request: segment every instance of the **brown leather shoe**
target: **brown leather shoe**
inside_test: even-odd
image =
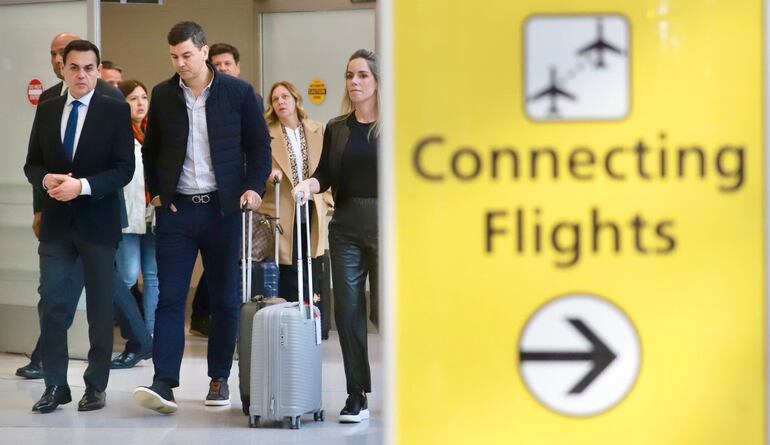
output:
[[[225,406],[230,405],[230,396],[229,387],[226,379],[222,378],[216,378],[211,380],[208,394],[205,401],[205,406]]]

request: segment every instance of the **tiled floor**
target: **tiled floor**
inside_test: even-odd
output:
[[[206,339],[188,335],[180,385],[174,393],[180,409],[175,415],[163,416],[136,406],[130,396],[134,387],[151,383],[153,371],[151,361],[145,361],[133,369],[112,371],[107,392],[107,407],[99,411],[79,413],[75,407],[84,389],[82,377],[86,362],[71,361],[68,375],[74,401],[49,414],[34,414],[29,410],[45,389],[43,382],[26,380],[14,376],[15,369],[27,363],[27,358],[20,355],[0,354],[0,444],[113,445],[163,445],[298,444],[330,444],[367,445],[383,443],[381,353],[380,335],[369,335],[373,388],[381,390],[370,395],[369,404],[373,419],[357,425],[346,425],[337,423],[337,416],[346,398],[345,384],[340,349],[336,332],[332,331],[329,340],[323,342],[323,399],[326,416],[326,422],[312,422],[312,415],[304,416],[301,430],[267,428],[249,429],[247,419],[242,413],[238,394],[237,362],[229,382],[233,396],[232,407],[205,408],[203,402],[208,386],[206,371]]]

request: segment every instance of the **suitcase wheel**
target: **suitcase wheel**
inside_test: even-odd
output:
[[[249,427],[252,428],[257,428],[259,427],[260,417],[261,416],[249,416]]]
[[[324,412],[325,411],[321,410],[315,413],[314,414],[314,421],[324,421]]]
[[[301,417],[299,416],[294,417],[290,418],[291,425],[291,429],[299,429],[301,425]]]

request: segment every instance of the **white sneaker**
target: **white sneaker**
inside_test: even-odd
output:
[[[368,408],[368,403],[365,394],[349,394],[345,406],[341,411],[339,418],[339,423],[359,423],[370,418],[370,414]]]
[[[136,403],[142,407],[164,414],[171,414],[177,411],[178,407],[174,399],[172,389],[161,383],[155,382],[149,387],[137,387],[133,393],[133,398]]]

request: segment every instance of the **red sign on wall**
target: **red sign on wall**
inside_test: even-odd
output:
[[[34,106],[38,106],[40,96],[44,90],[42,83],[37,79],[32,79],[28,85],[27,90],[27,96],[30,103]]]

